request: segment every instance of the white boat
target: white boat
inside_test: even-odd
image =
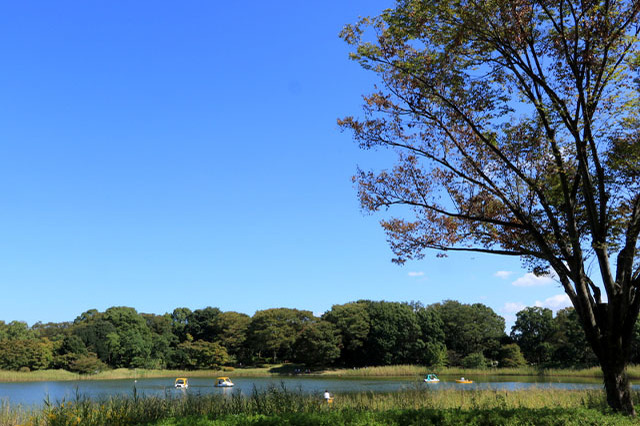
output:
[[[436,374],[432,373],[431,374],[427,374],[425,378],[424,377],[424,382],[429,383],[439,383],[440,381]]]

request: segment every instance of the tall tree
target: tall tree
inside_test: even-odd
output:
[[[285,308],[275,308],[257,311],[252,318],[248,328],[248,333],[249,339],[255,351],[261,356],[266,356],[270,355],[274,363],[280,359],[284,360],[294,358],[294,344],[299,334],[305,325],[316,320],[310,311]]]
[[[323,315],[323,319],[333,323],[338,330],[341,337],[341,341],[340,345],[342,362],[349,366],[366,364],[366,354],[364,350],[364,345],[368,337],[371,325],[371,320],[368,312],[366,303],[361,302],[353,302],[341,305],[334,305],[331,309]]]
[[[218,326],[220,332],[219,336],[220,342],[225,348],[229,355],[233,356],[235,361],[242,360],[246,357],[245,343],[247,336],[247,332],[251,319],[248,315],[231,311],[220,313],[217,318]]]
[[[203,340],[211,342],[217,340],[220,332],[218,317],[222,312],[217,308],[207,307],[203,309],[197,309],[190,314],[187,321],[186,331],[192,336],[194,340]]]
[[[467,305],[456,301],[449,300],[438,304],[432,305],[428,308],[436,310],[441,318],[443,323],[444,339],[446,346],[452,353],[451,363],[459,363],[462,358],[475,353],[481,353],[492,359],[499,358],[500,341],[504,336],[505,320],[490,308],[482,304]]]
[[[536,364],[540,364],[549,362],[553,353],[552,339],[555,333],[555,325],[552,312],[550,309],[538,307],[528,307],[516,313],[516,322],[512,328],[511,335],[512,338],[522,350],[524,357],[530,362]]]
[[[83,342],[88,350],[96,354],[99,359],[107,364],[111,364],[111,353],[107,336],[116,332],[116,327],[110,322],[104,320],[104,314],[93,309],[83,313],[74,320],[74,325],[72,330],[73,334],[78,336]]]
[[[536,274],[554,273],[575,308],[603,372],[608,404],[614,409],[635,415],[626,370],[634,327],[640,308],[640,265],[638,239],[640,232],[640,133],[638,69],[639,0],[446,0],[440,1],[398,0],[395,8],[344,28],[342,37],[356,48],[351,57],[380,76],[381,88],[365,98],[365,117],[340,119],[340,125],[352,129],[362,148],[391,147],[400,155],[394,169],[377,173],[359,171],[356,178],[363,209],[371,211],[403,204],[402,217],[382,220],[398,262],[421,257],[425,249],[474,251],[521,257]],[[593,261],[596,269],[592,277],[585,266]]]
[[[417,362],[432,366],[442,366],[446,364],[447,356],[447,349],[445,345],[445,341],[444,324],[437,310],[432,307],[426,307],[419,305],[414,307],[418,321],[420,325],[422,333],[421,339],[424,343],[424,349],[420,351],[420,356]]]
[[[142,367],[146,366],[150,356],[152,348],[152,336],[144,317],[137,312],[134,308],[126,307],[111,307],[106,310],[103,317],[105,321],[109,322],[115,327],[114,331],[106,336],[109,348],[110,358],[112,364],[118,367]]]
[[[192,312],[189,308],[183,307],[174,309],[171,315],[173,334],[178,338],[180,342],[187,340],[187,328],[189,325],[189,319],[192,315]]]
[[[152,347],[151,350],[151,359],[149,362],[149,367],[156,368],[165,368],[170,361],[174,347],[178,344],[178,339],[173,333],[173,325],[171,315],[167,313],[163,315],[145,314],[140,314],[146,321],[151,334]]]
[[[305,325],[301,331],[295,343],[295,360],[304,363],[308,366],[327,366],[340,356],[340,350],[339,346],[340,340],[339,334],[335,326],[330,322],[323,320],[318,320]]]
[[[404,364],[416,362],[418,352],[424,349],[424,343],[421,339],[421,326],[415,313],[409,305],[403,303],[380,301],[365,301],[371,323],[370,328],[364,348],[367,362],[371,365],[381,365]]]
[[[577,366],[590,367],[597,365],[597,360],[592,350],[587,341],[576,312],[574,308],[566,308],[557,312],[554,321],[556,333],[553,338],[554,352],[554,360],[557,365],[565,367],[575,367]],[[632,356],[630,361],[636,363]],[[637,338],[633,340],[637,342]]]

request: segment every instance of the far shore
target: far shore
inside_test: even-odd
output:
[[[242,377],[278,377],[298,375],[304,377],[336,377],[353,378],[418,377],[434,372],[443,376],[536,376],[602,378],[601,368],[595,367],[584,369],[540,369],[533,367],[506,368],[470,369],[441,367],[435,368],[413,365],[408,365],[334,369],[312,369],[308,371],[305,367],[293,364],[276,364],[260,367],[236,368],[227,368],[220,370],[166,370],[132,369],[121,368],[112,370],[103,371],[96,374],[79,374],[63,370],[44,370],[28,372],[21,372],[0,370],[0,382],[60,381],[134,379],[170,377],[215,377],[219,376]],[[631,379],[640,379],[640,366],[632,366],[627,369]]]

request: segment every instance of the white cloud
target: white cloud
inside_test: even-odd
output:
[[[523,276],[518,278],[512,282],[512,285],[520,287],[524,287],[541,286],[553,284],[555,282],[552,276],[541,276],[539,277],[532,273],[527,273]]]
[[[517,302],[509,302],[505,303],[501,310],[503,313],[510,314],[516,313],[520,311],[526,307],[524,304]]]
[[[567,307],[572,306],[571,302],[569,298],[566,294],[559,294],[548,298],[543,301],[536,301],[534,306],[546,308],[550,309],[555,312],[559,310]]]
[[[421,271],[417,272],[408,272],[408,276],[413,277],[419,277],[424,276],[425,273]]]
[[[502,279],[506,279],[511,275],[514,273],[511,271],[496,271],[498,272],[494,273],[494,276]]]

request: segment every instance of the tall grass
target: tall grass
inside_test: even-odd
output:
[[[468,376],[562,376],[587,377],[601,377],[602,375],[599,368],[584,369],[580,370],[560,369],[541,369],[533,367],[505,368],[467,369],[455,367],[429,367],[413,365],[397,365],[393,366],[366,367],[350,369],[328,370],[319,373],[319,374],[329,376],[352,377],[389,377],[420,376],[434,372],[442,375],[457,376],[463,375]],[[640,374],[640,369],[637,369],[638,374]]]
[[[55,381],[84,380],[101,380],[168,377],[215,377],[223,375],[237,377],[269,377],[293,374],[294,369],[291,364],[252,368],[241,368],[228,370],[168,370],[128,369],[122,368],[104,371],[93,375],[81,375],[63,370],[44,370],[29,372],[6,371],[0,370],[0,382]],[[330,369],[313,371],[310,375],[316,375],[338,377],[417,377],[433,372],[446,376],[466,376],[470,377],[487,376],[535,376],[601,378],[603,374],[598,366],[586,369],[543,369],[530,366],[514,368],[465,369],[454,367],[429,367],[414,365],[396,365],[392,366],[369,367],[346,369]],[[631,379],[640,379],[640,365],[638,366],[629,366],[627,370]]]
[[[92,400],[79,395],[70,400],[47,404],[40,410],[26,411],[18,407],[0,406],[0,424],[10,426],[19,424],[42,425],[120,425],[153,423],[166,419],[178,419],[196,417],[215,419],[227,416],[279,416],[293,414],[318,414],[337,411],[345,413],[354,412],[389,412],[401,410],[445,410],[470,411],[505,410],[588,409],[603,412],[607,409],[604,392],[593,390],[578,390],[574,391],[541,389],[514,391],[482,390],[435,390],[416,387],[408,391],[391,393],[353,393],[336,396],[333,405],[327,405],[319,396],[287,389],[283,384],[262,390],[254,390],[250,395],[244,396],[239,393],[202,395],[183,394],[175,397],[175,392],[168,393],[163,397],[140,397],[134,392],[128,397],[117,396],[106,399]],[[635,402],[639,402],[640,396],[636,391],[633,396]]]
[[[602,373],[600,367],[594,367],[582,369],[559,369],[539,368],[532,366],[526,366],[515,368],[497,368],[475,369],[466,369],[458,367],[429,367],[413,365],[397,365],[393,366],[366,367],[349,369],[341,369],[325,370],[317,373],[324,376],[351,377],[391,377],[420,376],[434,372],[441,375],[448,376],[533,376],[560,377],[569,377],[602,378]],[[631,379],[640,379],[640,365],[633,365],[626,368]]]
[[[272,376],[268,368],[258,368],[236,369],[232,371],[224,370],[165,370],[133,369],[120,368],[116,369],[103,371],[96,374],[84,375],[74,373],[64,370],[41,370],[29,372],[24,372],[0,370],[0,382],[56,381],[89,380],[104,380],[123,379],[146,378],[175,377],[215,377],[225,375],[232,375],[235,377],[251,377]]]
[[[416,376],[421,376],[433,371],[427,367],[414,365],[397,365],[393,366],[389,366],[367,367],[348,369],[325,370],[317,374],[325,376],[352,377],[393,377]]]
[[[42,370],[30,372],[24,372],[0,370],[0,382],[17,382],[40,381],[58,381],[77,380],[83,376],[64,370]]]
[[[4,400],[0,400],[0,425],[4,426],[7,425],[14,425],[25,424],[26,420],[33,416],[34,411],[23,407],[19,405],[15,406],[10,405],[8,401]]]

